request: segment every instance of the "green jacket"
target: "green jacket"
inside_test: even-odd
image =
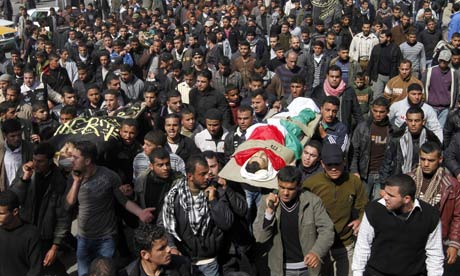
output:
[[[299,225],[299,237],[301,244],[303,255],[306,256],[309,252],[313,252],[321,258],[326,255],[334,240],[333,224],[326,211],[319,197],[307,191],[300,193],[299,217],[298,221]],[[257,216],[253,226],[255,239],[259,243],[271,245],[268,254],[268,264],[271,271],[271,275],[284,275],[283,252],[283,247],[279,224],[281,211],[281,208],[277,208],[275,216],[270,224],[267,228],[263,229],[263,225],[266,207],[265,202],[266,195],[264,196],[259,207]],[[309,269],[309,275],[319,275],[321,268],[319,265],[317,268]]]
[[[333,247],[342,247],[352,244],[354,240],[353,232],[352,228],[347,226],[352,221],[356,219],[361,219],[364,213],[364,209],[368,201],[364,186],[359,178],[355,175],[344,172],[342,176],[335,183],[327,176],[325,172],[321,172],[314,175],[306,180],[303,185],[303,187],[320,197],[330,217],[334,224],[335,232],[335,241]]]

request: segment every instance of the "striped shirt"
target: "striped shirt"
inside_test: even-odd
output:
[[[412,67],[413,71],[421,72],[421,65],[422,63],[424,67],[426,63],[426,57],[425,53],[424,46],[422,43],[418,42],[414,45],[413,46],[409,45],[406,41],[399,46],[402,53],[404,59],[409,59],[412,63]]]
[[[149,167],[150,162],[148,157],[144,152],[140,152],[142,153],[137,154],[133,162],[133,181],[135,181],[137,177],[139,177],[141,173],[148,169]],[[185,176],[185,164],[183,160],[177,155],[173,153],[170,153],[170,159],[171,169],[175,171],[183,173]]]
[[[350,47],[349,56],[354,60],[359,61],[360,58],[365,58],[369,59],[373,48],[375,45],[379,44],[379,40],[375,34],[371,33],[367,36],[366,36],[361,32],[356,35],[352,40]]]

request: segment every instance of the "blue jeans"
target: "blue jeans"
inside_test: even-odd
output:
[[[248,207],[248,208],[252,208],[253,207],[257,208],[259,203],[261,199],[261,193],[259,192],[255,192],[247,190],[243,190],[245,191],[246,199]]]
[[[380,197],[380,191],[381,187],[380,178],[379,174],[369,174],[366,181],[365,182],[365,186],[368,196],[369,200],[379,199]]]
[[[435,112],[436,110],[438,120],[441,126],[443,129],[446,122],[449,111],[449,108],[445,108],[443,109],[435,109]]]
[[[193,266],[194,274],[192,275],[203,276],[219,276],[219,267],[216,259],[214,261],[208,264],[204,265],[195,265]]]
[[[88,273],[91,262],[98,257],[113,257],[116,247],[114,238],[99,239],[91,240],[93,239],[88,239],[78,236],[77,239],[77,253],[78,275],[82,276]]]

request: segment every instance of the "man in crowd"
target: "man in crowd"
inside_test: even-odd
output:
[[[354,236],[357,235],[361,219],[364,213],[364,208],[368,201],[365,189],[359,178],[352,174],[345,171],[345,165],[344,156],[339,146],[334,144],[324,144],[321,153],[321,161],[324,171],[316,174],[308,179],[303,183],[303,187],[320,197],[334,225],[335,233],[334,243],[324,261],[322,275],[351,275],[351,267],[354,245]]]
[[[306,144],[303,149],[300,162],[299,162],[297,167],[299,168],[302,174],[302,180],[301,178],[302,183],[310,177],[314,175],[319,172],[323,172],[323,168],[322,168],[320,160],[322,144],[316,140],[312,140]]]
[[[290,275],[294,273],[298,275],[320,275],[322,260],[327,253],[334,240],[333,224],[321,202],[319,197],[308,191],[302,192],[301,174],[300,170],[292,166],[286,166],[279,171],[277,176],[278,184],[278,194],[271,193],[263,198],[263,202],[258,209],[258,214],[254,226],[254,234],[258,243],[270,243],[270,248],[268,254],[268,265],[271,271],[271,275]],[[314,223],[303,223],[310,220]]]
[[[393,129],[389,121],[388,115],[390,103],[387,99],[380,97],[372,101],[371,110],[371,118],[358,124],[353,134],[351,143],[353,152],[350,168],[350,171],[362,179],[365,183],[369,199],[372,200],[380,197],[380,187],[379,174],[380,168],[383,162],[387,143],[389,142]]]
[[[392,176],[385,181],[385,189],[383,198],[378,201],[373,201],[366,207],[366,211],[361,224],[353,258],[353,275],[418,275],[422,274],[433,275],[441,275],[443,270],[443,258],[441,226],[439,219],[439,212],[436,208],[421,200],[416,199],[416,186],[412,178],[406,175],[397,174]]]
[[[384,92],[383,96],[391,101],[389,103],[394,103],[403,99],[407,96],[408,88],[411,84],[415,83],[423,87],[423,83],[417,77],[412,74],[412,61],[405,59],[399,63],[398,71],[399,69],[399,74],[389,80],[385,86]]]
[[[185,136],[180,133],[181,125],[180,115],[173,113],[165,116],[165,131],[166,135],[167,143],[165,143],[165,147],[169,152],[177,155],[186,162],[191,155],[199,153],[199,150],[197,146],[195,146],[194,141],[190,138]]]

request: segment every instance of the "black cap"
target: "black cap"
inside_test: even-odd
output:
[[[165,52],[160,55],[160,60],[163,61],[168,61],[173,59],[173,58],[172,54],[168,52]]]
[[[197,49],[194,49],[192,53],[192,57],[197,56],[195,55],[203,56],[203,53],[201,49],[199,48],[195,48]]]
[[[208,110],[205,115],[205,119],[213,120],[217,120],[222,121],[223,119],[223,115],[221,111],[217,109],[213,108]]]
[[[321,160],[322,160],[324,164],[328,165],[337,164],[341,164],[343,161],[343,153],[341,147],[337,144],[324,144],[322,148],[321,155]]]

